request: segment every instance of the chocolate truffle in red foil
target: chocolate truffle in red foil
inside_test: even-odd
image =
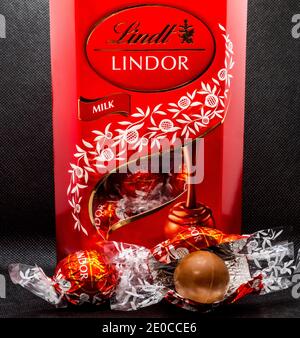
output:
[[[229,283],[229,272],[223,260],[213,253],[206,251],[197,251],[188,255],[180,262],[175,271],[174,278],[176,292],[184,298],[203,304],[210,304],[221,301],[224,299]]]
[[[144,172],[136,172],[138,173],[131,174],[127,174],[123,181],[122,183],[121,181],[121,186],[120,191],[122,195],[130,196],[132,197],[136,197],[137,195],[137,191],[147,193],[149,194],[158,184],[163,183],[164,178],[163,175]]]
[[[56,290],[63,295],[65,299],[71,303],[76,305],[84,303],[100,304],[109,298],[110,298],[115,289],[117,282],[117,273],[113,265],[108,264],[104,256],[96,251],[80,251],[68,256],[59,263],[57,267],[53,278]]]

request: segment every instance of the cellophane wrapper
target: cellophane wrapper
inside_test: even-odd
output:
[[[12,281],[57,307],[64,307],[69,303],[76,305],[87,303],[98,305],[110,300],[112,310],[129,311],[137,310],[158,303],[164,299],[168,302],[187,310],[205,312],[211,310],[218,305],[234,303],[249,294],[263,295],[289,288],[292,284],[292,278],[296,265],[300,271],[299,257],[295,260],[293,243],[286,241],[280,241],[283,230],[263,230],[251,235],[227,235],[218,230],[209,228],[191,228],[186,229],[173,238],[163,242],[151,249],[136,245],[109,241],[99,242],[99,251],[83,251],[72,254],[58,264],[54,277],[48,278],[40,267],[21,264],[11,264],[9,270]],[[230,281],[224,299],[220,302],[208,305],[200,304],[182,297],[175,290],[173,278],[174,272],[181,259],[190,253],[200,250],[208,250],[216,254],[223,259],[229,271]],[[84,263],[90,265],[88,280],[84,283],[79,283],[78,277],[79,265],[82,256],[87,257]],[[70,262],[74,263],[71,267]]]
[[[55,288],[55,282],[51,278],[47,277],[43,270],[37,266],[31,266],[24,264],[10,264],[9,270],[10,276],[14,284],[18,284],[32,293],[48,302],[53,305],[60,307],[65,307],[66,303],[63,298],[63,294],[58,293]]]
[[[287,241],[279,241],[283,230],[264,230],[249,236],[227,236],[216,230],[205,228],[189,228],[172,239],[158,245],[151,250],[133,245],[110,242],[108,245],[114,261],[119,272],[120,282],[111,300],[111,307],[115,310],[131,311],[158,303],[163,299],[179,307],[192,311],[209,311],[218,305],[234,303],[250,294],[262,295],[288,288],[292,285],[292,276],[295,268],[294,245]],[[174,270],[182,258],[192,252],[205,249],[213,252],[224,260],[230,275],[230,281],[227,292],[222,302],[206,305],[182,298],[175,290],[173,279]]]

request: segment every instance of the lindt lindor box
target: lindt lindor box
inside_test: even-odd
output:
[[[94,248],[99,242],[107,239],[152,246],[171,236],[185,226],[196,225],[216,227],[227,233],[239,233],[241,226],[241,194],[242,176],[247,0],[186,1],[178,0],[146,1],[142,2],[119,0],[104,2],[96,0],[50,0],[52,73],[57,245],[59,259],[77,250]]]

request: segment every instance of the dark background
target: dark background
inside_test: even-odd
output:
[[[48,0],[0,0],[0,14],[5,15],[7,22],[7,39],[0,39],[0,273],[4,273],[8,263],[15,261],[40,264],[47,269],[51,270],[55,262],[54,225],[54,200],[52,133]],[[291,236],[298,244],[300,237],[300,187],[300,39],[296,40],[291,35],[292,24],[291,20],[293,15],[300,12],[299,0],[249,0],[249,6],[247,69],[247,89],[245,131],[244,189],[243,198],[243,231],[249,233],[261,228],[278,227],[294,228]],[[0,300],[0,316],[29,316],[56,315],[47,304],[21,290],[9,285],[7,300]],[[279,308],[259,304],[253,300],[252,309],[242,304],[235,310],[230,310],[227,314],[243,316],[250,315],[271,316],[277,314],[287,315],[293,311],[293,315],[300,315],[300,309],[297,310],[295,300],[285,306],[285,297],[275,300]],[[146,310],[145,315],[157,314],[161,316],[167,316],[168,311],[161,308]],[[24,301],[30,302],[30,306],[24,308]],[[65,312],[66,317],[73,313]]]

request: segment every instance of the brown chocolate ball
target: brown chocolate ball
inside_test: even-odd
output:
[[[196,251],[183,258],[175,270],[174,276],[175,288],[177,293],[184,298],[203,304],[210,304],[221,301],[223,300],[228,288],[229,280],[229,272],[223,260],[213,253],[206,251]]]

